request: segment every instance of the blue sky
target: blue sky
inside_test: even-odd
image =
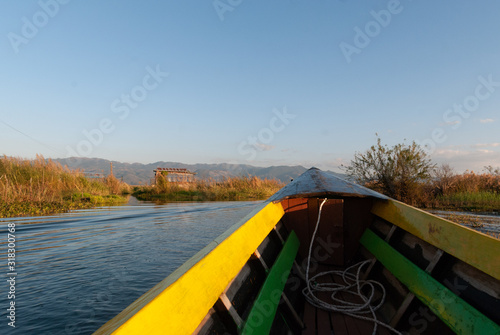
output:
[[[387,145],[413,140],[426,145],[435,163],[450,163],[458,173],[466,169],[480,171],[485,165],[500,166],[500,45],[497,41],[500,30],[500,2],[491,0],[479,3],[467,1],[343,1],[325,0],[255,1],[243,0],[191,1],[95,1],[41,0],[37,1],[3,1],[0,16],[0,93],[0,154],[29,158],[38,154],[55,158],[77,155],[129,162],[177,161],[187,163],[241,163],[261,166],[298,164],[336,170],[340,164],[348,164],[356,151],[364,151],[376,142],[376,132]]]

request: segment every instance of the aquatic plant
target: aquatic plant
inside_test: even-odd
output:
[[[4,156],[0,158],[0,217],[8,217],[26,215],[38,215],[64,211],[77,208],[88,208],[96,205],[111,204],[125,201],[125,198],[116,196],[130,191],[128,185],[111,176],[101,179],[88,180],[81,171],[69,169],[49,159],[37,155],[36,159],[29,160]],[[87,201],[88,197],[92,201]],[[91,196],[82,196],[86,194]]]

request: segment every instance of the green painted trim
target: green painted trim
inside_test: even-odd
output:
[[[269,334],[285,284],[290,272],[299,247],[299,241],[297,235],[292,231],[285,243],[282,249],[268,275],[254,303],[242,330],[242,334]]]
[[[492,321],[440,283],[424,271],[411,262],[370,230],[367,229],[360,240],[361,244],[367,248],[383,265],[426,305],[457,334],[500,334],[500,326]]]
[[[372,209],[372,213],[386,220],[455,257],[495,278],[500,281],[500,240],[450,221],[444,219],[394,200],[382,201],[376,200]]]

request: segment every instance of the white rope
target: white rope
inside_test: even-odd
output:
[[[374,328],[372,334],[376,334],[378,325],[385,327],[398,335],[400,332],[388,325],[378,320],[375,311],[379,309],[385,301],[386,293],[384,286],[379,282],[372,280],[360,280],[361,269],[372,261],[369,260],[360,262],[351,266],[342,272],[337,270],[331,271],[321,272],[310,278],[309,277],[312,249],[319,225],[323,205],[327,202],[327,198],[325,198],[319,208],[317,223],[310,242],[306,273],[306,286],[302,292],[310,304],[318,308],[333,312],[339,312],[360,319],[370,321],[374,323]],[[339,276],[344,280],[342,284],[331,282],[318,283],[317,279],[323,276]],[[364,303],[353,303],[336,297],[340,293],[348,294],[360,297]],[[328,292],[334,303],[330,303],[321,299],[316,295],[320,292]],[[372,305],[377,288],[381,291],[382,297],[378,305],[374,306]],[[368,287],[367,294],[362,291],[364,287]],[[367,316],[363,316],[363,314],[371,314],[371,317]]]

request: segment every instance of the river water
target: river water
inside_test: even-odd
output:
[[[0,267],[2,272],[0,290],[0,334],[90,334],[167,276],[212,240],[250,212],[259,202],[172,203],[161,205],[137,202],[133,205],[84,210],[51,216],[8,219],[0,219]],[[7,299],[10,288],[8,281],[7,253],[8,223],[15,223],[16,254],[15,299]],[[11,301],[15,301],[15,329],[8,325],[7,310]]]
[[[455,221],[465,226],[479,231],[494,237],[500,236],[500,215],[497,213],[479,213],[463,212],[449,211],[429,210],[429,212],[436,215],[452,221]]]

